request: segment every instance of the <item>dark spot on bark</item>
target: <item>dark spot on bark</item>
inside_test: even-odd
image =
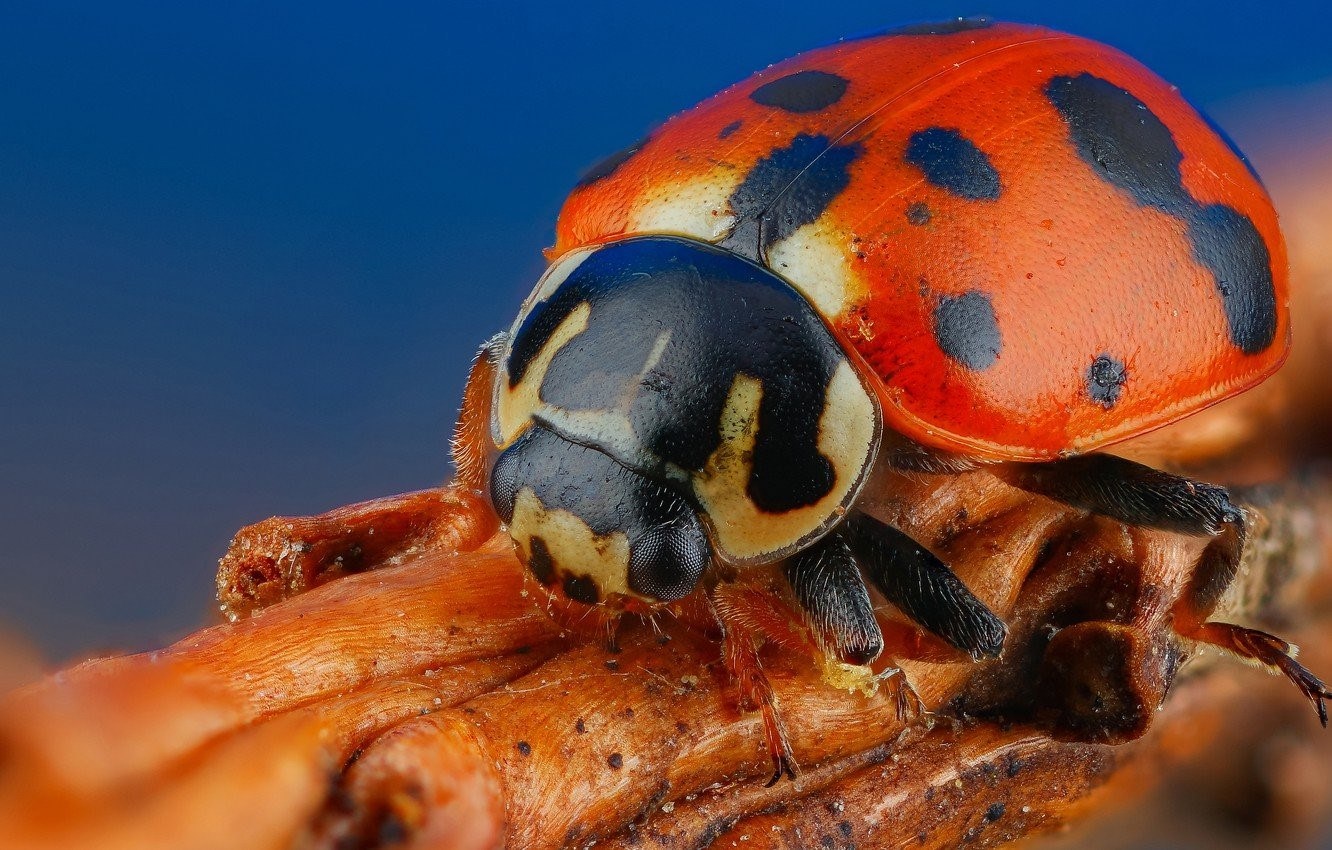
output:
[[[735,120],[725,126],[718,134],[718,138],[723,140],[728,138],[740,129],[743,123],[741,120]]]
[[[411,835],[407,826],[392,810],[388,810],[384,814],[378,830],[378,846],[389,846],[405,843]]]
[[[995,200],[1001,195],[1000,177],[986,154],[956,129],[932,127],[912,134],[908,143],[905,156],[906,161],[919,169],[930,183],[968,200]]]
[[[934,312],[934,334],[940,349],[951,359],[972,370],[984,370],[993,364],[1001,349],[1001,337],[991,302],[986,295],[978,291],[971,291],[955,297],[943,297]]]
[[[802,70],[764,84],[751,93],[750,99],[759,104],[774,107],[795,113],[810,113],[820,111],[838,102],[846,92],[849,82],[839,75],[817,70]]]
[[[583,718],[578,718],[575,723],[575,731],[579,734],[586,734],[587,728]]]
[[[1006,811],[1006,805],[1001,802],[997,802],[988,807],[984,815],[984,820],[990,824],[1002,818]]]
[[[521,740],[516,743],[516,748],[520,755],[526,757],[531,755],[532,749],[530,743],[525,740]]]
[[[623,764],[623,759],[622,754],[618,753],[613,753],[608,757],[607,762],[610,768],[617,770],[622,768]]]

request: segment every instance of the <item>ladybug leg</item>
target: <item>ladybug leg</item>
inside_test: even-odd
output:
[[[465,386],[460,414],[456,424],[451,442],[451,453],[459,482],[474,490],[486,492],[486,465],[489,441],[488,437],[493,384],[507,334],[500,332],[481,346],[474,360]]]
[[[885,597],[917,624],[975,659],[997,657],[1002,651],[1007,629],[1004,623],[975,596],[949,567],[923,546],[901,531],[864,514],[849,518],[843,526],[858,561]]]
[[[1172,608],[1174,631],[1181,636],[1214,646],[1281,672],[1312,702],[1324,727],[1329,720],[1325,701],[1332,698],[1328,686],[1294,658],[1294,650],[1286,641],[1259,630],[1206,620],[1237,573],[1244,548],[1246,533],[1243,510],[1233,504],[1225,488],[1172,474],[1111,455],[1097,454],[1042,464],[1006,464],[1000,471],[1014,485],[1132,525],[1152,527],[1190,535],[1212,537],[1197,563],[1187,591]]]
[[[799,772],[790,741],[771,683],[762,669],[759,648],[766,639],[783,645],[798,644],[813,645],[800,632],[793,618],[773,593],[749,585],[721,582],[713,590],[709,600],[722,634],[723,662],[738,691],[740,709],[761,712],[764,733],[774,772],[767,784],[770,788],[784,776],[794,780]]]
[[[1113,455],[1092,454],[1070,459],[1043,463],[1009,463],[996,467],[996,474],[1015,486],[1135,526],[1142,526],[1198,536],[1217,536],[1228,526],[1242,525],[1243,513],[1232,503],[1226,488],[1166,472]]]
[[[884,639],[874,614],[871,601],[850,543],[842,530],[838,528],[815,544],[787,560],[785,567],[786,577],[813,631],[827,652],[843,662],[856,665],[867,665],[879,656],[883,649]]]
[[[1324,682],[1295,659],[1298,650],[1286,641],[1260,630],[1228,623],[1206,622],[1180,633],[1185,637],[1223,649],[1239,657],[1275,670],[1286,676],[1312,703],[1323,727],[1328,727],[1328,712],[1325,700],[1332,699],[1332,692]]]
[[[1244,547],[1245,529],[1242,523],[1226,529],[1208,544],[1201,557],[1186,591],[1172,610],[1174,631],[1182,637],[1210,645],[1283,674],[1311,701],[1322,725],[1328,726],[1327,700],[1332,699],[1332,692],[1322,680],[1296,660],[1297,649],[1281,638],[1256,629],[1222,622],[1209,622],[1207,618],[1235,577]]]

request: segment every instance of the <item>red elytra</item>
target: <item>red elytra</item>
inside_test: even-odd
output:
[[[766,263],[804,293],[875,376],[888,425],[925,445],[985,458],[1039,460],[1092,451],[1167,424],[1261,382],[1282,363],[1290,346],[1286,252],[1271,200],[1236,150],[1173,88],[1132,59],[1096,42],[1033,26],[979,22],[873,36],[817,49],[770,67],[666,122],[637,146],[595,168],[564,204],[552,258],[576,248],[643,233],[676,233],[726,245]]]

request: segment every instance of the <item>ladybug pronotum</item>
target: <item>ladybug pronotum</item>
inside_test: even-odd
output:
[[[1100,452],[1118,442],[1177,420],[1261,382],[1283,362],[1290,344],[1285,249],[1271,202],[1243,155],[1172,87],[1129,58],[1101,44],[1041,28],[976,20],[905,29],[834,44],[774,65],[674,118],[585,176],[563,206],[550,266],[508,331],[487,342],[473,370],[454,451],[462,480],[488,493],[524,564],[552,592],[587,605],[649,609],[690,595],[712,571],[780,563],[804,612],[842,662],[866,665],[883,650],[866,580],[923,628],[977,659],[1001,652],[1006,628],[939,558],[897,529],[856,509],[862,488],[877,465],[943,476],[983,466],[1017,486],[1126,523],[1214,539],[1207,555],[1237,562],[1244,543],[1243,515],[1225,490]],[[778,771],[792,767],[776,723],[767,724]],[[1326,689],[1309,675],[1309,689],[1319,708]]]

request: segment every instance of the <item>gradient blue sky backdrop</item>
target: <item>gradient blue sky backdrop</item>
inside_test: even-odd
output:
[[[561,198],[584,167],[642,135],[650,125],[763,66],[806,48],[899,22],[982,13],[1063,28],[1125,48],[1224,118],[1226,104],[1247,91],[1296,87],[1332,77],[1323,6],[1303,3],[875,2],[767,3],[684,0],[662,3],[585,2],[381,4],[376,10],[341,3],[10,3],[0,10],[0,568],[0,621],[36,637],[54,659],[90,649],[140,647],[167,639],[209,617],[214,562],[236,527],[274,513],[304,513],[437,482],[446,474],[445,445],[469,356],[478,342],[506,323],[538,273]],[[1247,133],[1299,134],[1300,128],[1269,127]]]

